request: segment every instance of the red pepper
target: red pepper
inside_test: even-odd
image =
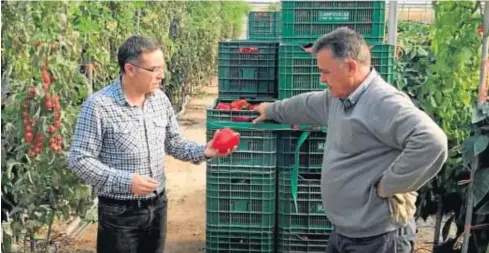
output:
[[[234,118],[233,116],[231,120],[234,122],[250,122],[253,120],[249,117],[241,116],[235,116]]]

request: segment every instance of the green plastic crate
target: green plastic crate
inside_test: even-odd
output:
[[[207,226],[206,231],[206,253],[255,253],[262,252],[275,253],[275,239],[276,235],[274,229],[258,229],[254,228],[246,229],[225,229],[213,226]]]
[[[322,203],[321,192],[320,173],[304,173],[299,169],[297,200],[298,211],[296,213],[294,202],[292,197],[290,168],[284,168],[278,167],[279,174],[278,183],[278,224],[279,228],[292,232],[299,232],[306,233],[310,230],[329,230],[333,229],[333,226],[327,218],[325,209]]]
[[[300,45],[281,44],[279,48],[279,85],[278,98],[282,99],[301,94],[306,92],[323,90],[328,87],[320,82],[320,77],[315,56],[310,51],[311,47],[304,47]],[[373,45],[371,49],[371,64],[376,70],[387,82],[392,84],[394,80],[395,74],[394,46],[386,44],[380,44],[378,45]]]
[[[301,169],[301,172],[312,173],[321,173],[326,137],[326,133],[322,132],[312,132],[301,146],[299,152],[299,165]],[[295,149],[298,143],[299,138],[303,132],[301,131],[283,131],[278,134],[277,149],[278,157],[276,166],[288,168],[292,168],[295,162]]]
[[[277,146],[277,133],[270,130],[234,130],[240,134],[240,143],[236,151],[229,156],[212,159],[206,163],[213,165],[219,165],[247,167],[263,167],[276,166],[276,162],[277,158],[276,154]],[[207,137],[207,141],[210,141],[213,137],[215,133],[215,129],[207,129],[206,133]]]
[[[206,220],[206,224],[230,228],[237,227],[272,228],[275,226],[276,190],[276,173],[252,172],[247,172],[235,171],[231,171],[228,167],[226,171],[215,172],[212,170],[207,170],[207,180],[206,211],[207,215]]]
[[[300,43],[311,43],[323,35],[328,33],[340,27],[348,27],[360,33],[368,42],[377,44],[383,42],[385,31],[385,1],[282,1],[282,41],[285,43],[295,44]]]
[[[281,33],[281,17],[280,12],[264,11],[254,11],[249,13],[248,18],[248,39],[253,40],[279,40]]]
[[[231,99],[225,99],[218,98],[214,102],[206,111],[206,118],[208,122],[243,122],[238,118],[246,118],[250,120],[254,119],[259,117],[259,113],[253,110],[229,110],[215,109],[217,105],[221,102],[230,104],[233,100]],[[268,100],[246,100],[251,104],[256,106],[263,102],[272,102],[276,99],[270,99]],[[272,121],[267,121],[270,122]]]
[[[249,98],[253,99],[264,98],[276,98],[277,92],[276,88],[278,56],[278,42],[266,41],[250,41],[244,40],[242,41],[225,41],[219,42],[218,55],[218,79],[219,97],[225,99]]]
[[[300,233],[288,233],[280,231],[277,236],[277,252],[284,253],[295,253],[299,252],[318,253],[322,253],[326,252],[327,247],[330,236],[330,232],[324,232],[322,231],[314,233],[306,233],[308,234]]]

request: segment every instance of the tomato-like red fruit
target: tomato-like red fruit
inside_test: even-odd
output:
[[[33,134],[31,132],[27,132],[25,135],[25,141],[28,143],[32,142],[33,138]]]
[[[250,105],[252,104],[248,105],[248,108],[247,109],[251,111],[254,111],[257,106],[258,105]]]
[[[42,72],[43,83],[51,84],[50,83],[50,77],[48,72],[46,71],[48,70],[43,69]]]
[[[234,122],[250,122],[253,120],[249,117],[241,116],[235,116],[234,118],[233,116],[231,120]]]
[[[236,100],[231,103],[231,109],[234,110],[245,110],[247,109],[249,104],[248,103],[247,101],[243,99],[238,99],[240,100]]]
[[[240,138],[238,134],[232,130],[228,128],[224,128],[220,130],[219,130],[217,134],[215,134],[215,135],[212,142],[212,148],[216,149],[217,151],[221,153],[225,153],[229,150],[231,150],[236,146],[238,146],[240,142]]]
[[[229,110],[231,109],[231,105],[227,103],[223,103],[221,102],[217,104],[216,109],[221,110]]]

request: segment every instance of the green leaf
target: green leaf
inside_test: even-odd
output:
[[[13,159],[9,159],[7,162],[7,166],[6,175],[8,179],[12,179],[13,178],[12,171],[13,166],[18,165],[19,165],[23,164]]]
[[[489,201],[486,202],[479,208],[478,209],[475,213],[479,215],[489,215]]]
[[[474,204],[474,206],[478,205],[480,201],[484,198],[485,195],[489,193],[489,168],[479,169],[475,172],[473,184]]]
[[[466,165],[470,164],[474,155],[474,147],[475,139],[472,135],[472,137],[467,138],[464,142],[462,146],[462,152],[463,160],[463,164]]]
[[[437,106],[437,104],[434,97],[432,96],[429,97],[430,105],[433,107],[431,108],[436,108]]]
[[[475,136],[474,145],[474,154],[472,155],[476,156],[483,152],[487,147],[489,143],[489,136],[483,135],[478,135],[480,136]]]
[[[485,119],[486,119],[487,115],[481,110],[475,106],[474,107],[472,115],[472,121],[470,121],[474,124],[479,122]]]
[[[13,222],[12,220],[11,226],[13,233],[16,234],[20,233],[22,231],[23,227],[21,223],[15,220]]]

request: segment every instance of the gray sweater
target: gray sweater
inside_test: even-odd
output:
[[[312,92],[275,102],[266,108],[267,119],[272,119],[278,122],[293,124],[313,124],[326,126],[328,130],[325,147],[321,180],[322,201],[328,218],[334,225],[338,233],[350,237],[367,237],[377,235],[397,229],[399,225],[394,222],[390,215],[387,199],[380,198],[377,194],[376,184],[381,183],[387,196],[418,190],[438,173],[447,158],[447,137],[437,124],[426,114],[414,106],[409,97],[384,81],[380,76],[376,76],[365,89],[353,107],[346,109],[340,100],[331,96],[328,91]]]

